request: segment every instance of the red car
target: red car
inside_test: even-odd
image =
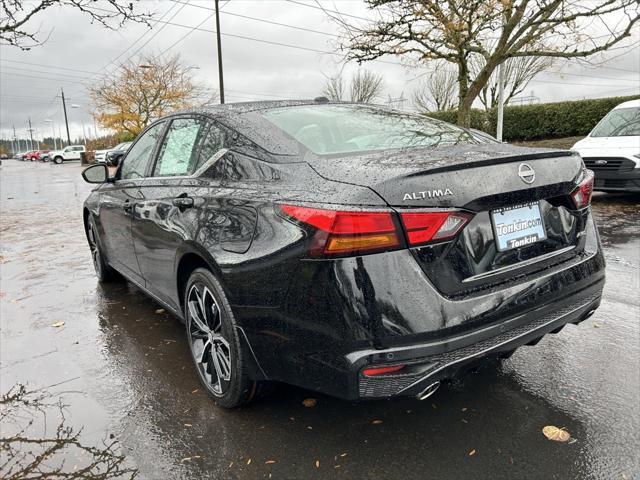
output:
[[[42,154],[48,154],[50,150],[34,150],[36,151],[31,151],[26,153],[24,156],[24,160],[37,161],[43,160],[44,161],[48,161],[48,156]]]

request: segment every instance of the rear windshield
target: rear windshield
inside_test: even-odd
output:
[[[441,145],[452,145],[460,143],[481,143],[467,131],[453,125],[438,121],[419,115],[359,105],[307,105],[303,106],[279,108],[262,112],[265,118],[274,124],[314,153],[323,155],[412,147],[433,147]]]
[[[590,135],[592,137],[605,137],[628,136],[636,136],[640,135],[640,108],[636,107],[624,108],[613,110],[607,114],[595,128]]]

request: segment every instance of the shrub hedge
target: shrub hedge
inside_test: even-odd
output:
[[[601,119],[613,108],[623,102],[640,98],[640,96],[617,97],[525,105],[521,106],[504,106],[504,117],[503,136],[505,141],[520,140],[531,140],[578,136],[586,136]],[[471,127],[495,135],[497,120],[497,108],[486,111],[478,109],[471,109]],[[428,116],[450,122],[455,124],[457,117],[456,109],[442,112],[428,112]]]

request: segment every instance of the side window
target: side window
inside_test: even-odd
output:
[[[204,164],[215,155],[223,148],[225,147],[225,134],[223,130],[214,123],[210,121],[208,124],[208,129],[202,141],[194,171],[196,170]]]
[[[131,148],[124,159],[121,167],[120,174],[120,179],[130,179],[143,178],[146,174],[146,170],[150,162],[154,148],[162,132],[165,122],[160,122],[149,129],[143,135]]]
[[[154,170],[153,176],[178,176],[189,175],[195,171],[197,162],[197,146],[200,132],[203,126],[203,121],[195,118],[179,118],[173,120],[161,148]]]

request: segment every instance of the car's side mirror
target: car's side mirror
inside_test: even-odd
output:
[[[88,183],[92,183],[97,184],[104,183],[110,181],[109,174],[107,166],[102,164],[94,165],[87,168],[82,172],[82,176],[84,180]]]

